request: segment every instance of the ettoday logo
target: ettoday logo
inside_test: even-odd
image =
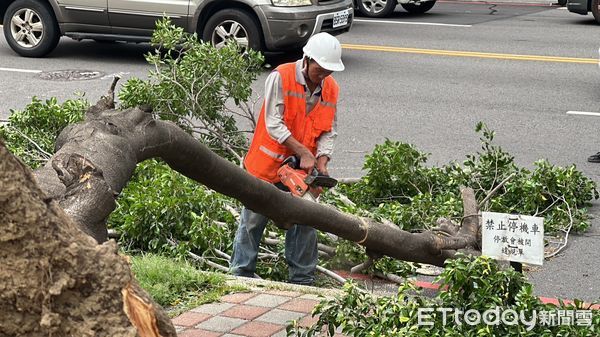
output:
[[[464,324],[473,326],[484,324],[489,326],[500,325],[500,324],[508,326],[519,325],[524,325],[527,331],[531,331],[536,325],[550,326],[565,325],[591,326],[592,322],[592,310],[571,310],[523,311],[518,312],[512,309],[502,310],[499,306],[482,312],[474,309],[470,309],[465,311],[457,308],[418,308],[418,319],[417,326],[433,326],[439,314],[441,318],[442,325],[447,325],[449,321],[453,322],[457,325],[462,325]]]

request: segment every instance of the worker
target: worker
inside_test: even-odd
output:
[[[337,83],[331,75],[335,71],[343,71],[345,67],[341,59],[342,49],[338,39],[327,33],[319,33],[310,37],[303,49],[304,56],[298,61],[279,65],[266,79],[264,100],[250,148],[244,160],[245,169],[252,175],[286,190],[276,174],[283,160],[292,154],[300,158],[300,167],[308,172],[316,167],[320,174],[328,175],[327,166],[332,154],[336,133],[336,112],[339,88]],[[318,258],[316,230],[312,227],[296,224],[287,230],[285,242],[285,256],[289,269],[289,283],[311,285],[314,281],[314,276]],[[254,277],[259,246],[268,218],[245,207],[242,211],[240,223],[236,233],[230,267],[232,273],[239,276]]]

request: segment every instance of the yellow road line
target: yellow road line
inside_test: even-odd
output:
[[[346,49],[353,50],[379,51],[386,52],[407,53],[445,56],[468,57],[511,60],[530,61],[553,62],[588,64],[598,64],[599,60],[591,58],[560,57],[554,56],[530,55],[509,54],[480,52],[460,51],[430,49],[408,48],[370,45],[342,44],[342,47]]]

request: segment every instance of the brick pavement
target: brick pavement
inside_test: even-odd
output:
[[[311,313],[314,307],[323,297],[313,294],[309,294],[297,291],[277,290],[268,289],[260,290],[253,289],[249,292],[236,293],[223,296],[220,301],[200,306],[171,319],[180,337],[286,337],[285,327],[288,321],[297,320],[301,326],[309,326],[316,322],[316,318],[312,317]],[[335,336],[341,337],[345,335],[339,334]]]
[[[322,298],[330,298],[342,292],[338,289],[324,289],[294,285],[264,280],[250,279],[228,275],[230,285],[243,286],[249,290],[223,296],[219,301],[200,306],[171,319],[180,337],[286,337],[285,328],[289,320],[297,320],[301,326],[309,326],[316,322],[316,318],[312,317],[311,313],[314,307]],[[397,285],[386,287],[376,283],[370,284],[366,283],[366,287],[373,290],[375,295],[391,295],[397,291]],[[434,296],[439,286],[430,282],[414,280],[415,284],[423,288],[426,294]],[[540,297],[543,302],[558,303],[557,299]],[[352,279],[366,281],[366,276],[352,275]],[[336,337],[345,337],[341,333]],[[600,308],[600,304],[593,307]]]

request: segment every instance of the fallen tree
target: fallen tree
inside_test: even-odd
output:
[[[58,137],[54,156],[50,145],[63,124],[55,123],[52,133],[21,118],[21,126],[49,135],[41,146],[17,127],[13,130],[26,145],[35,147],[34,163],[49,161],[34,173],[39,189],[26,168],[18,163],[0,144],[0,227],[7,230],[0,234],[0,265],[8,267],[0,275],[0,335],[35,335],[42,331],[57,335],[129,335],[137,333],[142,336],[169,335],[174,333],[168,319],[136,285],[124,260],[117,255],[115,245],[111,242],[100,245],[78,231],[77,226],[101,243],[107,239],[106,220],[115,208],[117,197],[130,179],[137,164],[149,158],[160,158],[176,171],[223,194],[234,198],[280,223],[303,223],[365,246],[371,258],[386,255],[403,260],[441,265],[462,249],[477,254],[479,238],[479,207],[490,211],[490,198],[505,182],[521,172],[512,167],[512,158],[489,145],[494,132],[484,130],[483,145],[485,152],[486,161],[466,164],[467,170],[440,169],[415,173],[423,158],[417,154],[399,176],[430,178],[431,174],[451,178],[438,180],[437,184],[453,191],[449,193],[405,179],[397,179],[397,165],[382,165],[375,155],[366,161],[374,175],[356,184],[363,204],[376,207],[385,200],[385,212],[358,209],[362,217],[346,214],[329,207],[294,198],[251,176],[217,155],[173,123],[157,120],[158,117],[175,121],[188,132],[195,133],[216,151],[239,161],[246,139],[235,127],[231,116],[219,110],[226,100],[245,101],[249,92],[244,84],[254,79],[247,54],[237,62],[237,67],[232,66],[234,49],[220,55],[199,47],[195,38],[181,36],[176,29],[156,36],[167,37],[166,46],[184,41],[186,53],[158,52],[146,57],[156,70],[152,81],[130,80],[120,93],[122,107],[133,107],[140,104],[152,104],[157,113],[146,107],[114,110],[114,83],[108,95],[87,111],[84,122],[68,126]],[[539,189],[518,189],[518,193],[506,193],[516,188],[507,186],[497,195],[505,197],[499,211],[514,212],[513,205],[520,205],[524,214],[541,214],[566,203],[571,226],[586,229],[585,211],[579,212],[580,220],[575,225],[567,199],[578,200],[580,195],[561,190],[549,191],[543,181],[525,185]],[[420,200],[412,214],[418,213],[418,208],[438,211],[435,215],[398,217],[398,205],[392,200]],[[386,144],[379,155],[387,159],[390,148],[396,162],[410,162],[412,151],[396,151],[394,144]],[[584,203],[590,194],[597,196],[594,183],[561,180],[581,192]],[[152,241],[157,232],[169,241],[171,233],[140,221],[139,226],[153,228],[141,241]],[[478,206],[473,189],[462,189],[462,217],[455,193],[460,185],[472,186],[481,201]],[[440,219],[435,229],[420,231],[433,224],[440,214],[458,219],[460,226],[448,219]],[[525,196],[537,196],[548,203],[522,202]],[[562,171],[557,175],[537,174],[552,182],[558,180]],[[227,259],[226,254],[209,242],[208,247]],[[485,171],[486,163],[494,163],[495,171]],[[368,268],[374,260],[370,259],[356,269]],[[171,204],[159,201],[162,213]],[[395,224],[406,226],[404,230],[386,220],[391,215]],[[541,168],[555,173],[553,166],[544,164]],[[210,219],[217,226],[226,224],[220,220]],[[266,258],[274,257],[277,252],[267,251]],[[28,312],[24,319],[13,313]],[[498,170],[499,160],[508,170]],[[73,122],[67,112],[63,119]],[[136,204],[144,209],[144,199]],[[203,235],[201,226],[194,234]],[[191,120],[203,122],[198,127]],[[471,182],[463,176],[477,178]],[[40,119],[54,122],[53,117]],[[165,28],[167,20],[158,24]]]
[[[456,229],[449,220],[443,222],[445,235],[439,235],[433,232],[409,233],[389,224],[379,223],[371,219],[344,214],[332,208],[293,197],[269,184],[248,174],[243,170],[212,152],[205,146],[173,123],[154,119],[150,111],[139,108],[115,111],[111,88],[110,93],[89,109],[83,122],[70,126],[62,132],[57,141],[57,151],[44,167],[35,171],[36,179],[49,198],[56,199],[64,210],[89,234],[101,243],[107,238],[105,221],[115,207],[115,199],[130,178],[137,163],[150,158],[160,158],[176,171],[220,193],[235,198],[251,209],[266,215],[276,223],[302,223],[360,244],[373,252],[407,261],[422,262],[442,266],[446,258],[452,257],[457,249],[476,247],[479,222],[477,203],[471,190],[466,188],[463,192],[465,218],[461,227]]]
[[[115,207],[115,199],[130,177],[137,163],[149,158],[160,158],[178,172],[221,193],[239,200],[248,207],[264,214],[278,223],[302,223],[358,243],[378,255],[386,255],[403,260],[441,265],[459,249],[476,247],[479,227],[477,204],[472,189],[463,189],[465,216],[462,226],[458,227],[447,220],[439,224],[444,236],[432,232],[408,233],[392,225],[339,212],[333,208],[294,197],[255,177],[217,155],[173,123],[154,119],[147,109],[137,108],[120,111],[114,109],[114,81],[109,93],[87,111],[83,122],[68,126],[57,139],[55,153],[45,166],[32,173],[0,143],[0,213],[2,217],[0,240],[1,264],[6,267],[0,275],[0,309],[3,319],[0,323],[0,332],[9,335],[35,335],[41,332],[59,335],[103,336],[151,336],[171,336],[176,333],[166,315],[136,283],[124,258],[118,255],[115,243],[107,240],[106,220]],[[99,245],[77,227],[103,244]]]

